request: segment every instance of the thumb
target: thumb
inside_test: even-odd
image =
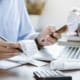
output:
[[[42,34],[44,35],[48,35],[52,33],[53,31],[54,33],[56,29],[54,28],[56,27],[48,26],[47,28],[43,29]]]

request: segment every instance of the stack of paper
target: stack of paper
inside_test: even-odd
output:
[[[68,34],[70,35],[66,35],[62,36],[62,37],[58,42],[59,45],[69,46],[78,47],[80,46],[80,36],[77,36],[73,34]]]
[[[61,59],[51,62],[51,66],[50,64],[51,69],[56,70],[69,70],[80,69],[80,60],[76,59]]]

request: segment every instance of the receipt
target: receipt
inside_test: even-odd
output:
[[[34,40],[23,40],[19,42],[21,46],[21,48],[23,51],[23,52],[26,56],[31,58],[34,57],[35,54],[39,53],[37,46]]]

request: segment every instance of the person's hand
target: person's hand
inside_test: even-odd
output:
[[[8,77],[12,77],[17,76],[16,72],[5,69],[0,69],[0,78]]]
[[[36,41],[38,45],[38,48],[44,46],[54,44],[56,41],[57,43],[57,41],[61,36],[62,33],[67,31],[68,30],[68,26],[66,25],[65,25],[57,31],[55,30],[56,29],[50,26],[43,30],[40,35],[36,38]]]
[[[40,46],[44,46],[53,44],[60,38],[61,34],[54,32],[56,31],[55,28],[54,28],[50,26],[48,27],[42,31],[38,37],[37,36],[37,41]],[[52,34],[52,35],[51,36],[51,34]]]
[[[16,49],[21,47],[20,46],[18,43],[13,43],[5,42],[1,41],[0,44],[0,59],[4,59],[9,58],[15,56],[19,54],[19,51]]]

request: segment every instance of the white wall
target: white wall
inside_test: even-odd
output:
[[[39,27],[41,27],[49,25],[61,26],[65,24],[66,22],[66,20],[70,10],[74,7],[80,7],[80,0],[48,0],[48,1],[42,15],[41,16],[39,23]]]

